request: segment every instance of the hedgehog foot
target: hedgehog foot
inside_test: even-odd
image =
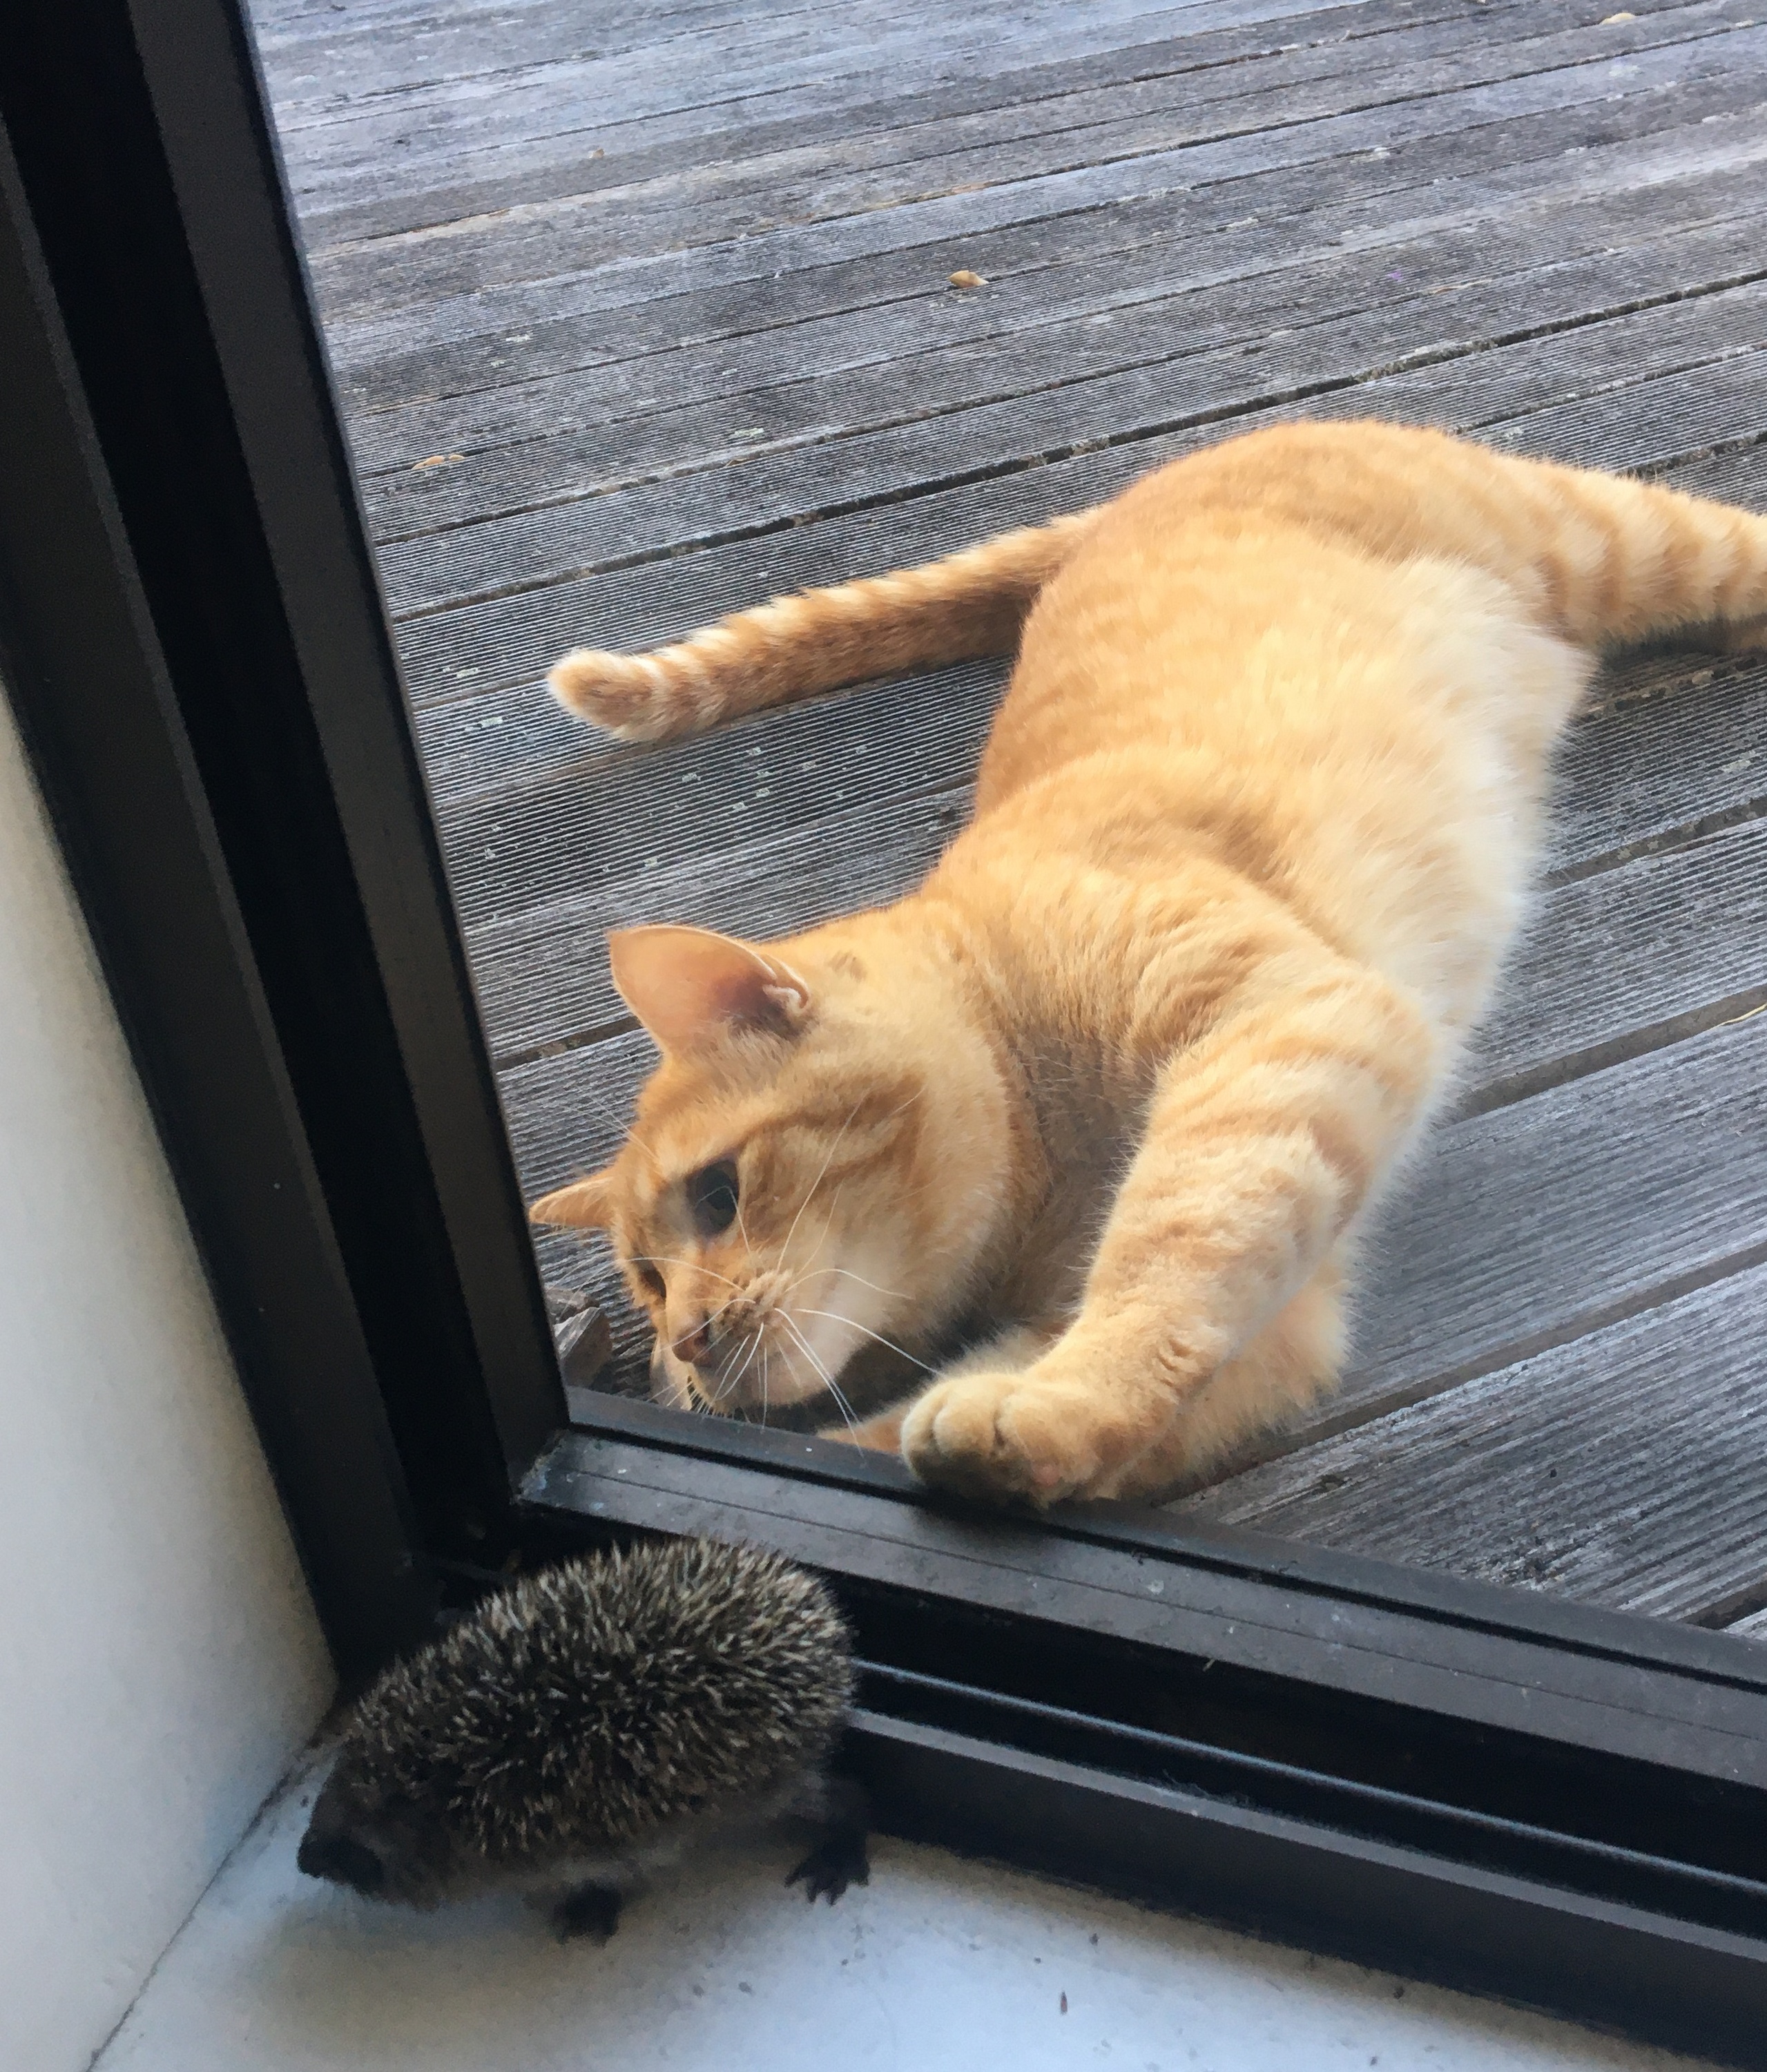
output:
[[[622,1906],[622,1893],[606,1886],[590,1883],[574,1887],[559,1901],[552,1911],[552,1922],[561,1940],[590,1938],[604,1945],[617,1930]]]
[[[852,1885],[869,1883],[869,1868],[865,1836],[862,1832],[839,1832],[832,1834],[803,1860],[786,1879],[788,1885],[803,1883],[808,1901],[813,1905],[818,1897],[826,1896],[832,1906]]]

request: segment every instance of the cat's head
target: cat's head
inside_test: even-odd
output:
[[[696,928],[649,926],[609,938],[614,983],[663,1054],[641,1096],[629,1141],[610,1166],[533,1204],[536,1223],[607,1231],[635,1297],[648,1312],[676,1391],[724,1411],[803,1401],[820,1392],[861,1350],[885,1339],[915,1354],[956,1309],[1003,1207],[1007,1162],[1005,1096],[992,1056],[962,1022],[947,975],[918,957],[906,968],[892,941],[859,921],[764,947]]]

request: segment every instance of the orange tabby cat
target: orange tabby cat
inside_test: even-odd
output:
[[[1713,622],[1742,645],[1767,611],[1767,520],[1626,480],[1518,460],[1424,430],[1351,423],[1269,429],[1167,466],[1101,509],[1003,537],[928,567],[773,602],[646,657],[573,652],[551,678],[565,705],[626,740],[655,740],[893,668],[1021,647],[980,768],[972,820],[919,890],[897,903],[762,947],[689,928],[638,927],[610,938],[614,983],[662,1050],[630,1141],[612,1166],[536,1204],[538,1222],[608,1228],[681,1394],[720,1408],[808,1400],[878,1338],[921,1360],[960,1326],[983,1341],[857,1434],[939,1483],[1034,1500],[1158,1493],[1326,1388],[1340,1366],[1348,1255],[1365,1212],[1445,1093],[1526,903],[1554,743],[1584,691],[1599,648]]]

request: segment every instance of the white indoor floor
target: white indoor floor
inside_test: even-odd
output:
[[[1394,2072],[1642,2072],[1691,2062],[1333,1961],[1318,1959],[887,1840],[876,1844],[871,1885],[813,1911],[780,1883],[787,1851],[703,1863],[635,1901],[608,1947],[561,1946],[519,1902],[491,1903],[427,1917],[380,1909],[302,1877],[294,1856],[318,1773],[310,1763],[266,1811],[232,1856],[92,2072],[987,2072],[1117,2066],[1132,2072],[1338,2072],[1377,2065]]]

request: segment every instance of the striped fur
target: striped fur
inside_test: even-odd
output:
[[[659,1329],[660,1382],[676,1399],[746,1409],[811,1399],[832,1376],[856,1439],[900,1449],[922,1475],[988,1496],[1148,1496],[1172,1488],[1330,1385],[1344,1352],[1344,1297],[1362,1219],[1444,1096],[1527,902],[1555,746],[1605,646],[1695,631],[1720,644],[1760,644],[1767,627],[1767,519],[1628,480],[1518,460],[1432,432],[1366,424],[1271,429],[1171,464],[1099,510],[914,571],[765,606],[652,657],[560,664],[589,710],[653,738],[893,667],[1021,645],[979,774],[973,819],[920,890],[894,905],[761,947],[687,929],[635,930],[614,939],[614,979],[665,1054],[615,1165],[536,1206],[539,1220],[606,1226]]]
[[[781,598],[726,619],[670,647],[636,657],[581,648],[562,656],[549,675],[549,687],[565,708],[623,740],[655,742],[697,732],[749,712],[783,704],[869,676],[1011,651],[1034,594],[1091,527],[1094,514],[1083,513],[1003,535],[934,564]]]

